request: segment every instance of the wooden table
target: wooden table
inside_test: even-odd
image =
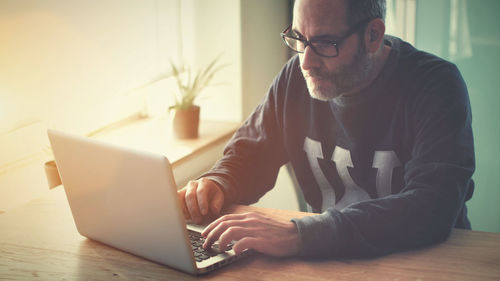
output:
[[[295,258],[282,259],[267,257],[260,254],[254,255],[201,277],[192,276],[120,251],[80,236],[75,228],[63,188],[59,187],[54,189],[45,197],[37,199],[23,206],[0,215],[0,280],[192,280],[196,279],[219,280],[398,280],[500,280],[500,234],[460,230],[454,230],[451,236],[446,242],[439,245],[422,249],[389,255],[381,258],[362,260],[329,260],[307,261]],[[251,210],[259,211],[286,218],[302,216],[307,213],[274,210],[244,206],[234,206],[233,211],[241,212]]]

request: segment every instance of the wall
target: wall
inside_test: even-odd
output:
[[[21,1],[0,1],[0,209],[8,209],[24,201],[37,197],[47,190],[42,163],[52,157],[45,130],[49,127],[81,134],[86,134],[105,125],[145,110],[145,98],[139,88],[159,73],[166,71],[168,56],[177,56],[178,45],[169,43],[168,38],[178,41],[177,22],[178,0],[147,0],[138,2],[133,0],[107,0],[96,2],[80,0],[71,1],[57,0],[25,0]]]
[[[241,13],[242,21],[241,25],[242,43],[242,88],[243,106],[242,110],[243,118],[246,118],[253,110],[255,106],[261,102],[268,90],[274,78],[287,60],[287,49],[282,40],[279,34],[289,25],[288,10],[288,0],[273,1],[263,0],[241,1]]]
[[[279,34],[289,23],[289,0],[254,0],[250,1],[218,0],[214,1],[196,1],[192,3],[194,25],[191,32],[195,44],[203,47],[190,51],[199,60],[206,60],[222,52],[224,58],[230,60],[230,66],[219,81],[224,85],[212,88],[206,93],[211,97],[202,101],[203,108],[210,108],[204,113],[207,118],[216,119],[245,120],[259,103],[263,100],[274,78],[287,60],[287,50],[283,43]],[[256,203],[257,206],[292,210],[298,210],[298,203],[293,183],[286,169],[282,167],[275,188],[269,192]]]
[[[186,42],[183,46],[183,52],[182,56],[184,60],[194,62],[198,65],[206,65],[218,56],[222,56],[219,63],[228,65],[218,73],[213,82],[218,85],[206,89],[197,103],[201,106],[201,114],[203,118],[222,120],[242,120],[242,98],[241,94],[242,88],[241,37],[241,26],[240,1],[228,0],[214,0],[210,1],[190,0],[183,0],[182,3],[185,16],[183,20],[182,32]]]
[[[242,23],[241,27],[242,41],[242,110],[243,118],[247,117],[262,100],[265,96],[274,78],[287,60],[287,49],[279,35],[291,22],[288,14],[290,1],[286,0],[275,1],[261,0],[243,1],[241,3],[241,11]],[[280,171],[274,188],[263,197],[254,205],[262,207],[291,210],[299,210],[299,202],[294,187],[294,183],[286,168],[282,167]]]
[[[475,192],[472,199],[467,203],[473,230],[500,232],[500,203],[500,179],[498,175],[498,159],[500,159],[500,128],[498,124],[500,113],[497,109],[500,99],[498,92],[498,67],[500,63],[500,19],[498,15],[500,8],[500,1],[496,0],[418,0],[417,5],[416,44],[418,48],[432,52],[452,61],[458,66],[464,78],[468,88],[472,107],[474,136],[476,157],[476,171],[473,177],[476,184]]]
[[[183,0],[183,6],[188,16],[183,21],[183,34],[192,45],[183,44],[183,57],[187,60],[192,60],[204,65],[220,54],[222,63],[227,63],[228,67],[223,70],[215,82],[221,85],[207,89],[199,103],[204,107],[208,109],[201,113],[208,119],[227,120],[244,120],[263,99],[273,79],[287,60],[286,51],[279,34],[287,24],[288,18],[288,0],[277,0],[273,1],[259,0],[246,1],[222,0],[203,1]]]

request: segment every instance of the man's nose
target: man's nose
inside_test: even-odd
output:
[[[321,59],[319,55],[315,53],[311,46],[306,46],[303,53],[300,55],[302,56],[301,61],[301,67],[303,70],[307,70],[319,67],[320,65],[320,61]]]

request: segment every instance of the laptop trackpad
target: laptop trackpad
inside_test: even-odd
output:
[[[206,227],[207,226],[209,225],[207,224],[203,225],[199,225],[195,224],[187,223],[186,226],[188,230],[190,230],[201,233]]]

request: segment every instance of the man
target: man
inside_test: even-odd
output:
[[[318,214],[305,218],[282,221],[256,214],[237,214],[222,216],[205,228],[206,248],[218,240],[221,246],[235,240],[235,252],[252,249],[274,256],[345,257],[370,257],[444,241],[453,227],[470,228],[465,203],[472,195],[474,186],[471,177],[475,168],[470,106],[466,87],[457,68],[452,64],[432,55],[419,51],[397,38],[384,35],[385,0],[299,0],[295,2],[293,24],[281,34],[287,46],[299,54],[291,59],[277,76],[263,102],[236,133],[225,149],[224,155],[210,171],[178,192],[186,218],[199,222],[210,214],[219,214],[224,204],[255,202],[274,185],[279,168],[287,162],[291,163],[306,200]]]

